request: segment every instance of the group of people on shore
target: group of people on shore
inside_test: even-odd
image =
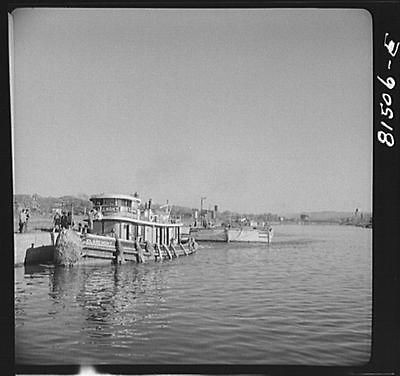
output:
[[[69,229],[73,228],[75,224],[73,218],[71,210],[70,212],[63,211],[61,212],[57,210],[53,218],[53,232],[59,232],[64,229]],[[87,224],[83,224],[79,221],[77,225],[77,230],[82,233],[91,233],[93,229],[93,223],[94,219],[98,219],[101,218],[101,212],[93,209],[87,213]]]
[[[21,210],[19,214],[19,233],[27,232],[28,227],[28,223],[30,216],[30,214],[29,209],[25,208]]]

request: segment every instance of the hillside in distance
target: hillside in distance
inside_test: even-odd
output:
[[[43,215],[53,213],[55,209],[60,209],[70,211],[72,207],[75,214],[84,214],[87,210],[91,208],[91,203],[89,200],[89,196],[82,194],[78,196],[69,195],[58,197],[46,197],[36,194],[32,195],[22,194],[16,194],[14,197],[14,211],[17,212],[23,208],[29,208],[33,214]],[[260,221],[278,221],[280,217],[276,214],[268,213],[260,214],[242,213],[227,210],[218,213],[218,217],[219,221],[226,222],[242,217],[248,218],[252,220]],[[192,219],[194,210],[199,210],[199,208],[193,208],[177,205],[172,205],[171,214],[175,216],[180,216],[187,221]],[[159,210],[162,204],[152,203],[152,209]],[[144,202],[142,202],[142,206],[144,206]]]
[[[60,209],[69,211],[73,206],[74,214],[83,214],[87,209],[91,207],[91,204],[87,197],[80,197],[69,195],[58,197],[46,197],[40,196],[36,194],[32,195],[22,194],[14,195],[14,210],[18,211],[19,209],[24,208],[29,208],[32,213],[41,215],[52,213],[54,209]]]
[[[242,213],[227,210],[218,213],[218,218],[219,222],[229,223],[241,217],[245,217],[252,221],[263,222],[293,221],[297,222],[306,217],[308,222],[346,223],[354,222],[355,217],[356,219],[368,222],[372,215],[369,211],[364,213],[360,211],[355,216],[355,212],[333,211],[303,212],[279,214],[267,213],[260,214]],[[92,207],[88,195],[82,194],[76,196],[72,195],[67,195],[59,197],[46,197],[37,195],[18,194],[14,196],[14,209],[16,213],[22,208],[29,208],[33,214],[43,215],[53,213],[55,209],[60,209],[68,211],[73,208],[74,214],[83,214]],[[191,222],[194,210],[198,210],[198,208],[192,208],[176,205],[172,205],[171,215],[179,216],[186,222]],[[161,204],[153,203],[152,206],[156,210],[160,208]]]
[[[284,214],[285,217],[290,218],[299,218],[303,214],[308,215],[310,219],[317,220],[325,220],[343,218],[351,217],[356,213],[353,211],[315,211],[311,212],[303,211],[305,212],[289,213]],[[360,211],[359,213],[367,216],[371,216],[371,212],[364,212]]]

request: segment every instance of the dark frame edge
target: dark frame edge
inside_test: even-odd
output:
[[[400,315],[399,302],[400,291],[399,286],[399,256],[396,248],[400,243],[399,221],[394,210],[400,209],[400,178],[399,127],[395,129],[396,140],[399,140],[393,150],[385,150],[376,138],[376,132],[380,122],[379,105],[381,92],[376,79],[377,74],[382,72],[385,60],[381,57],[386,53],[382,41],[383,36],[389,29],[392,39],[400,41],[400,23],[398,19],[396,25],[396,15],[400,15],[400,3],[396,1],[331,1],[260,1],[256,2],[230,1],[221,1],[212,6],[208,3],[204,4],[186,6],[184,1],[171,1],[168,6],[160,6],[160,2],[149,1],[129,2],[94,2],[66,1],[62,2],[8,1],[8,12],[23,7],[91,7],[104,8],[111,7],[203,8],[273,8],[280,7],[303,8],[347,8],[364,9],[371,13],[373,25],[373,157],[373,212],[374,218],[373,241],[373,310],[371,359],[367,364],[359,366],[343,367],[252,365],[149,365],[93,366],[100,372],[131,374],[197,373],[214,374],[262,373],[281,375],[315,374],[334,375],[395,375],[399,373],[399,360],[396,356],[396,350],[399,351],[399,319]],[[66,374],[76,374],[80,367],[76,365],[68,366],[45,366],[15,365],[15,373]],[[398,53],[396,68],[390,72],[397,78],[396,94],[399,99],[400,75],[400,52]],[[394,100],[393,109],[400,117],[400,104]],[[12,209],[5,208],[4,213],[12,213]],[[7,269],[7,275],[13,274],[13,266],[11,272]],[[4,151],[11,156],[11,150]],[[9,192],[12,200],[12,186]],[[8,59],[6,55],[2,62]]]

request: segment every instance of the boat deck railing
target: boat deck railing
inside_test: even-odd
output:
[[[148,221],[150,222],[168,224],[176,224],[181,223],[180,217],[176,217],[157,214],[153,214],[151,215],[147,212],[141,213],[139,209],[129,207],[114,205],[103,205],[95,207],[98,213],[101,213],[100,217],[103,217],[111,215],[116,215],[129,218]]]
[[[132,215],[132,214],[136,214],[140,211],[138,209],[124,206],[112,205],[104,205],[100,206],[96,206],[95,209],[98,211],[102,212],[103,214],[108,213],[117,213],[115,212],[122,213],[126,213]]]

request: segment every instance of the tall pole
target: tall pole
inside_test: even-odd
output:
[[[204,222],[203,209],[203,201],[206,200],[206,197],[201,197],[201,202],[200,213],[200,217],[202,221],[202,226]]]

